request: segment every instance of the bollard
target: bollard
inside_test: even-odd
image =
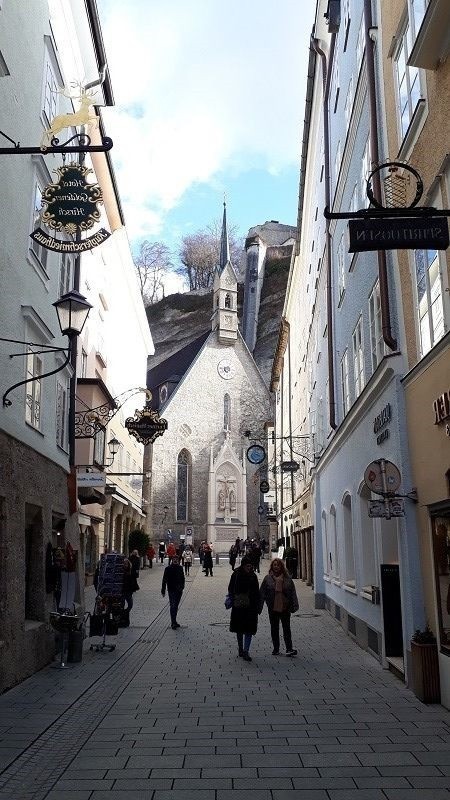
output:
[[[216,565],[219,565],[219,555],[220,554],[216,553],[215,561]]]

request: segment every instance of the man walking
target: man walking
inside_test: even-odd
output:
[[[166,587],[168,592],[169,598],[171,622],[171,627],[174,630],[180,627],[177,621],[177,612],[185,584],[185,578],[183,569],[180,565],[178,556],[175,554],[172,558],[170,564],[165,568],[163,576],[161,592],[162,596],[165,597]]]

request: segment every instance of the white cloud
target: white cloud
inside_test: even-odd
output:
[[[287,165],[298,164],[308,43],[314,3],[293,0],[229,0],[226,4],[219,0],[126,0],[100,0],[99,4],[116,105],[104,112],[107,132],[114,139],[113,160],[116,168],[130,238],[157,235],[167,213],[194,183],[212,181],[216,173],[231,168],[235,171],[246,170],[258,165],[275,174]]]

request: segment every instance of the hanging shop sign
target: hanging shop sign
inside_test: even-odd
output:
[[[299,463],[295,461],[282,461],[280,467],[281,465],[281,471],[287,473],[293,473],[298,471],[300,467]]]
[[[268,493],[270,488],[269,485],[270,484],[266,481],[264,480],[260,482],[260,492],[264,494]]]
[[[106,477],[105,473],[93,472],[87,472],[83,473],[79,472],[77,475],[77,482],[78,488],[83,487],[94,487],[100,489],[105,488],[106,481]]]
[[[450,419],[450,390],[448,391],[444,391],[440,396],[435,399],[433,403],[434,418],[434,424],[438,425],[443,422]]]
[[[373,500],[369,501],[368,512],[368,516],[371,518],[384,518],[389,519],[393,517],[402,517],[405,515],[404,502],[402,498],[391,498],[386,500]]]
[[[399,470],[394,463],[386,459],[375,460],[369,464],[364,473],[364,480],[367,487],[375,493],[382,494],[394,494],[399,488],[401,481],[401,475]]]
[[[86,178],[93,170],[84,165],[72,163],[58,167],[55,171],[58,177],[57,182],[49,185],[42,191],[42,205],[46,207],[42,214],[41,220],[45,226],[68,236],[73,236],[89,230],[100,221],[99,203],[103,203],[102,191],[98,183],[88,183]],[[80,252],[94,248],[107,239],[110,235],[105,229],[101,229],[91,236],[81,241],[59,240],[45,232],[41,227],[30,233],[31,238],[47,249],[63,252]]]
[[[249,447],[246,452],[246,456],[248,461],[253,464],[259,464],[263,462],[266,456],[265,448],[260,445],[255,444]]]
[[[130,435],[134,437],[141,443],[145,445],[152,443],[167,430],[168,426],[167,420],[159,416],[158,412],[150,408],[150,399],[145,405],[144,409],[140,410],[136,410],[134,417],[126,418],[125,425]]]
[[[361,219],[350,219],[349,224],[349,252],[361,252],[384,249],[427,249],[445,250],[449,245],[449,236],[448,221],[444,217],[379,218],[368,218]]]

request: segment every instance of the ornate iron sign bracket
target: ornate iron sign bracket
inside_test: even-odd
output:
[[[94,438],[99,431],[105,428],[111,420],[120,409],[124,403],[136,394],[148,391],[139,387],[135,387],[124,392],[114,398],[116,404],[114,408],[111,408],[110,404],[106,403],[92,409],[88,408],[82,411],[75,411],[75,439],[90,438]]]
[[[33,154],[46,155],[60,153],[58,154],[79,153],[106,152],[112,149],[113,145],[113,140],[109,137],[103,136],[101,145],[92,145],[90,136],[86,134],[76,134],[62,144],[56,137],[52,138],[49,146],[22,147],[19,142],[15,141],[1,130],[0,135],[11,143],[13,147],[0,147],[0,155],[10,155]],[[79,145],[70,145],[74,140],[78,140]]]

